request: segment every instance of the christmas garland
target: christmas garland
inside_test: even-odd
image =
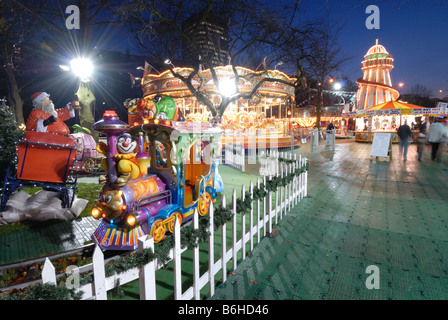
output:
[[[75,292],[75,288],[69,289],[64,285],[60,286],[56,286],[55,284],[43,284],[39,283],[28,288],[27,292],[17,292],[11,295],[5,294],[0,294],[0,300],[81,300],[83,292]]]
[[[132,253],[110,263],[105,266],[105,273],[106,277],[110,277],[116,274],[120,274],[134,268],[143,266],[157,259],[162,265],[166,265],[169,260],[169,252],[174,246],[174,237],[170,236],[156,246],[154,251],[150,248],[146,249],[141,252]],[[68,289],[63,282],[58,286],[51,284],[39,284],[32,286],[24,293],[16,293],[9,295],[0,295],[0,300],[47,300],[72,299],[76,300],[81,299],[83,292],[81,291],[75,292],[75,289]],[[266,185],[260,183],[260,187],[254,187],[252,197],[247,190],[244,199],[237,199],[236,206],[236,214],[245,214],[249,212],[253,201],[263,199],[270,192],[275,192],[278,187],[284,187],[296,177],[309,170],[308,160],[305,165],[296,169],[291,173],[284,177],[275,177],[266,182]],[[181,234],[181,246],[189,248],[196,247],[201,243],[206,242],[210,234],[208,229],[209,221],[209,216],[204,216],[199,221],[199,228],[196,230],[191,226],[182,229]],[[232,219],[233,213],[231,209],[221,206],[214,208],[214,228],[215,230]],[[80,276],[80,286],[93,282],[94,272],[90,272]],[[292,160],[278,158],[279,161],[290,163],[288,162]]]

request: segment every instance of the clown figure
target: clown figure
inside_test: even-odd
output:
[[[140,169],[135,159],[136,154],[133,152],[137,145],[137,142],[133,140],[129,133],[124,133],[119,136],[117,140],[117,147],[118,153],[114,155],[117,165],[118,177],[116,181],[116,185],[120,187],[125,185],[129,181],[141,177]],[[104,154],[107,153],[107,146],[103,143],[97,150]],[[107,161],[102,160],[102,168],[108,173]],[[108,178],[104,176],[101,176],[99,182],[103,183],[107,182]]]
[[[119,153],[115,155],[115,158],[118,162],[117,168],[119,173],[119,176],[117,180],[117,185],[121,186],[127,183],[128,180],[132,179],[136,179],[140,177],[140,170],[138,165],[135,160],[136,154],[133,152],[137,146],[137,142],[132,140],[131,134],[125,133],[118,137],[117,142],[117,148]]]

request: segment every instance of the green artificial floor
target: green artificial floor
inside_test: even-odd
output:
[[[220,285],[211,299],[262,300],[297,299],[318,300],[348,299],[352,300],[391,299],[397,300],[448,299],[448,220],[447,199],[448,175],[445,152],[443,163],[431,162],[428,149],[422,162],[417,161],[415,145],[410,146],[408,161],[404,162],[398,155],[398,146],[393,145],[393,159],[369,158],[371,145],[356,143],[337,144],[334,152],[323,148],[311,155],[304,147],[299,153],[308,152],[310,163],[308,194],[313,197],[303,199],[276,228],[281,231],[275,239],[265,238],[253,251],[251,257],[241,262],[225,284]],[[368,289],[366,282],[372,283],[372,271],[368,271],[368,266],[375,266],[378,276],[378,289]]]

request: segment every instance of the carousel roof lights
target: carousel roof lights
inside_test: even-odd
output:
[[[269,72],[274,73],[275,71],[275,75],[285,77],[289,81],[296,80],[296,77],[290,77],[282,71],[278,70],[269,70],[255,71],[245,67],[236,66],[237,71],[244,71],[253,74],[258,75],[267,74],[267,77],[269,77]],[[152,78],[161,78],[165,76],[170,72],[171,75],[170,70],[166,70],[158,75],[154,74],[149,74],[145,77]],[[227,66],[219,66],[212,68],[216,71],[231,71],[233,66],[229,65]],[[190,72],[194,71],[194,69],[187,67],[175,67],[178,73],[186,72]],[[210,69],[202,70],[202,73],[210,72]],[[238,73],[240,77],[243,74]],[[164,60],[166,61],[170,59]]]

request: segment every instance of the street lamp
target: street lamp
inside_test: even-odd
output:
[[[398,87],[402,88],[404,85],[404,83],[403,82],[399,82],[398,85]]]
[[[170,65],[174,68],[175,67],[171,60],[168,58],[163,62],[167,65]]]
[[[65,71],[70,71],[70,70],[78,77],[79,77],[82,82],[90,82],[89,78],[93,71],[93,65],[91,61],[89,59],[85,58],[75,58],[70,61],[70,66],[64,65],[59,65],[60,68]]]
[[[334,84],[334,89],[336,90],[340,90],[342,86],[339,82],[338,82]]]
[[[89,78],[93,71],[93,65],[91,61],[89,59],[85,58],[73,58],[70,63],[71,69],[74,74],[79,77],[82,82],[90,82]]]

